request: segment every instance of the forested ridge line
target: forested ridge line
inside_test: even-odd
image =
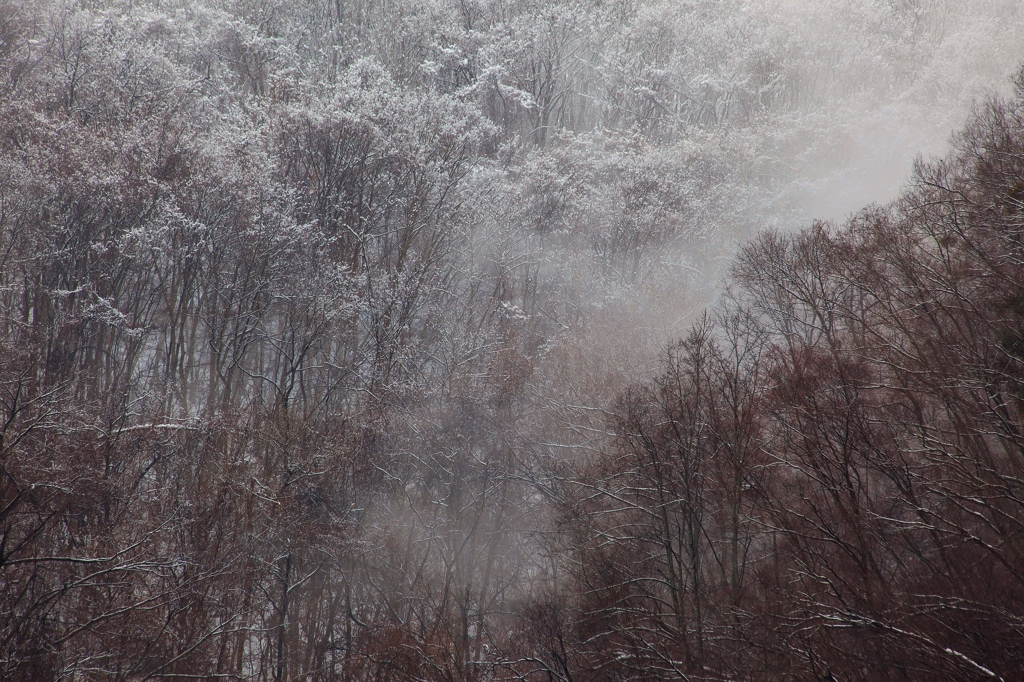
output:
[[[838,158],[885,117],[914,129],[934,103],[976,94],[998,68],[976,66],[1024,36],[1018,3],[820,2],[551,2],[546,0],[56,1],[0,0],[0,680],[483,680],[1014,679],[1024,672],[1024,270],[1024,71],[1012,95],[979,103],[943,158],[921,162],[895,201],[794,231],[803,195],[824,192],[800,172],[844,180]]]
[[[615,680],[633,675],[834,679],[1014,679],[1022,669],[1022,454],[1022,229],[1024,216],[1024,80],[1019,79],[1016,99],[989,103],[956,138],[954,152],[943,160],[918,166],[912,184],[893,204],[866,209],[842,225],[817,224],[796,234],[764,233],[744,248],[732,269],[728,294],[666,357],[662,376],[623,395],[616,417],[617,446],[585,469],[565,504],[567,523],[577,523],[577,614],[590,655],[576,654]]]

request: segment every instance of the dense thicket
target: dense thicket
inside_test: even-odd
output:
[[[947,82],[949,16],[913,3],[841,3],[869,47],[852,49],[819,14],[791,26],[765,17],[804,15],[784,2],[543,2],[539,1],[59,2],[0,0],[0,679],[168,679],[363,680],[838,678],[1012,677],[1022,662],[1020,386],[1024,325],[1020,235],[1024,194],[1024,98],[992,104],[973,119],[947,161],[919,168],[916,185],[894,204],[799,234],[767,232],[734,265],[730,293],[669,355],[658,379],[629,389],[650,350],[701,306],[733,242],[790,214],[802,186],[788,165],[818,162],[847,140],[838,102],[882,103]],[[980,0],[994,25],[1013,27],[1015,1]]]
[[[1022,335],[1024,288],[1024,80],[1019,80],[1016,100],[986,105],[956,139],[955,152],[944,161],[918,166],[913,185],[892,205],[867,209],[842,226],[820,224],[796,234],[765,233],[745,247],[733,269],[729,296],[668,354],[661,377],[624,395],[617,421],[618,446],[587,467],[565,509],[573,534],[574,620],[559,636],[573,643],[574,677],[592,679],[706,678],[897,679],[1013,679],[1024,670],[1024,544],[1024,413]]]

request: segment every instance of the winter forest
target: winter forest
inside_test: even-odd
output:
[[[0,680],[200,680],[386,682],[753,680],[1015,680],[1024,672],[1024,9],[1018,0],[0,0]]]

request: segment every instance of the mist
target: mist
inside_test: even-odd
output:
[[[1010,679],[1021,660],[1020,498],[1022,293],[1018,296],[1024,41],[1024,10],[1018,0],[0,0],[0,679],[187,679],[316,680]]]

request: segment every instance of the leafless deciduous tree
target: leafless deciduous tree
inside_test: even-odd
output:
[[[727,291],[647,375],[647,351],[678,331],[732,245],[794,181],[785,160],[820,152],[825,134],[846,125],[835,97],[847,101],[920,88],[920,73],[949,47],[942,3],[841,3],[855,19],[863,49],[764,19],[788,3],[300,0],[295,2],[0,0],[0,680],[584,680],[736,679],[1013,679],[1023,668],[1024,94],[980,108],[946,160],[922,165],[897,202],[867,210],[841,226],[764,233],[734,263]],[[816,128],[811,150],[783,151],[792,117]],[[1020,10],[1009,0],[975,0],[991,18]]]

